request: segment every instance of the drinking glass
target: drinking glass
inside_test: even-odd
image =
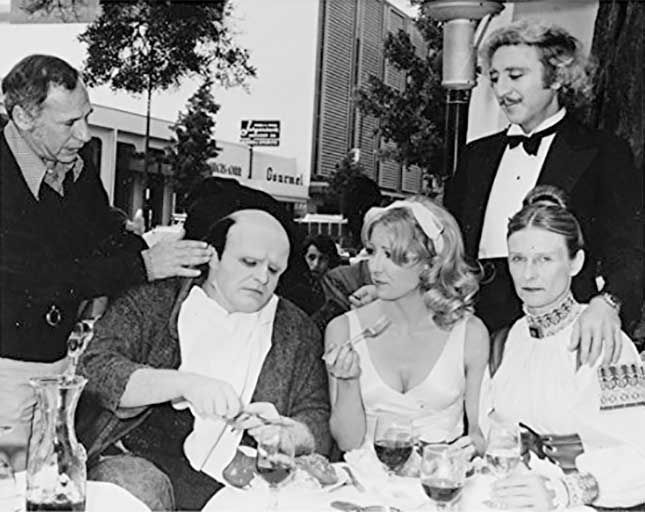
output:
[[[295,443],[287,428],[278,426],[269,426],[259,436],[257,447],[256,469],[259,475],[268,483],[271,496],[271,502],[269,510],[278,510],[279,488],[286,483],[293,474],[295,469]]]
[[[18,512],[22,507],[20,494],[16,482],[13,469],[11,465],[7,454],[2,451],[2,447],[0,445],[0,510],[10,512]],[[0,437],[12,430],[10,426],[0,425]]]
[[[506,423],[498,421],[491,421],[486,452],[485,456],[487,465],[496,479],[500,480],[509,476],[518,465],[521,459],[521,437],[518,424]],[[503,504],[499,503],[495,499],[491,499],[486,502],[491,508],[503,508]]]
[[[421,466],[421,484],[426,495],[435,503],[438,510],[450,510],[460,497],[464,485],[467,463],[466,451],[446,444],[429,444],[423,447]]]
[[[377,417],[374,436],[374,449],[379,460],[386,466],[389,475],[393,474],[404,466],[411,454],[414,446],[414,441],[410,419],[394,416],[385,415]]]
[[[521,455],[521,438],[518,425],[503,422],[493,421],[490,427],[486,452],[486,460],[487,464],[498,480],[506,477],[516,468],[520,461]]]

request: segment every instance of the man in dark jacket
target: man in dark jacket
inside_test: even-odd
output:
[[[589,257],[572,286],[576,299],[590,303],[574,330],[570,348],[580,345],[580,359],[594,361],[604,344],[606,360],[610,358],[620,339],[621,318],[627,329],[639,315],[643,288],[642,176],[636,171],[628,144],[614,135],[582,126],[573,117],[569,109],[587,101],[591,91],[591,81],[579,41],[559,27],[523,21],[500,29],[491,34],[482,51],[483,63],[496,98],[511,124],[507,130],[474,141],[466,147],[457,172],[447,186],[444,203],[461,224],[467,253],[482,263],[484,274],[476,311],[492,332],[513,322],[522,312],[507,269],[506,228],[508,220],[521,206],[526,193],[537,184],[556,185],[568,194],[570,207],[581,224]],[[598,270],[605,284],[599,291],[595,280]],[[589,346],[594,353],[589,357]]]
[[[112,303],[96,326],[95,336],[81,358],[79,372],[90,378],[85,395],[86,403],[97,402],[104,409],[99,418],[79,417],[79,433],[90,454],[90,478],[118,483],[154,509],[200,510],[221,485],[222,471],[232,458],[239,443],[251,443],[269,425],[278,422],[291,432],[297,454],[315,451],[326,454],[330,448],[328,392],[321,337],[311,319],[291,303],[273,294],[288,262],[290,244],[286,229],[261,193],[251,193],[237,186],[235,197],[204,198],[191,206],[185,227],[190,234],[208,225],[209,209],[225,216],[207,228],[205,238],[215,249],[204,280],[168,280],[132,289]],[[251,417],[237,425],[239,430],[246,430],[249,436],[229,432],[226,421],[238,416],[242,411]],[[118,440],[130,453],[106,456]],[[176,403],[190,408],[177,411]]]
[[[127,231],[109,207],[108,198],[97,171],[79,156],[79,151],[90,138],[88,119],[92,111],[87,92],[77,71],[63,60],[48,55],[32,55],[20,61],[2,80],[2,90],[9,121],[0,133],[0,424],[13,426],[13,431],[1,441],[7,451],[16,453],[15,464],[19,470],[24,464],[24,449],[29,433],[35,398],[27,378],[61,372],[66,366],[66,343],[82,301],[102,295],[111,295],[133,284],[176,275],[195,276],[200,272],[189,267],[207,262],[213,252],[202,242],[178,241],[148,248],[143,239]]]

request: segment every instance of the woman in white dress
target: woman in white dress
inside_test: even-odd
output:
[[[509,220],[508,231],[509,267],[516,291],[523,302],[525,315],[513,325],[503,346],[494,346],[491,353],[501,355],[501,364],[492,357],[491,371],[497,368],[492,379],[488,375],[483,383],[481,414],[492,413],[503,422],[522,423],[541,436],[547,456],[565,471],[556,470],[552,477],[516,473],[495,485],[494,499],[510,507],[533,507],[547,510],[560,505],[592,504],[600,507],[631,506],[645,502],[645,376],[638,353],[629,338],[623,333],[620,359],[616,365],[600,366],[601,358],[592,366],[577,367],[576,353],[567,348],[577,318],[586,306],[577,302],[570,292],[571,279],[581,270],[584,262],[583,240],[579,223],[567,208],[562,191],[550,186],[538,186],[529,193],[521,210]]]
[[[363,242],[369,255],[369,268],[378,300],[333,319],[326,329],[325,339],[332,411],[330,422],[331,431],[340,449],[346,451],[372,444],[376,419],[379,415],[388,414],[410,418],[415,436],[426,442],[452,442],[464,434],[464,403],[469,423],[468,436],[458,441],[459,445],[478,451],[483,450],[483,440],[478,425],[479,391],[488,356],[488,333],[483,323],[472,314],[472,301],[478,289],[478,277],[465,262],[462,238],[455,220],[446,210],[426,198],[419,197],[393,203],[386,208],[373,208],[367,213],[362,233]],[[390,326],[377,336],[349,345],[347,340],[374,325],[385,316]]]

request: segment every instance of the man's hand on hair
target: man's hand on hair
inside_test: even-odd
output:
[[[208,263],[215,250],[204,241],[176,240],[174,241],[160,241],[147,250],[142,251],[142,255],[149,281],[177,276],[182,277],[196,277],[200,275],[200,271],[194,267]]]
[[[617,310],[611,306],[601,297],[593,297],[588,306],[581,314],[574,325],[568,350],[578,351],[578,365],[588,364],[593,365],[597,360],[600,354],[604,352],[603,365],[617,362],[621,352],[621,322]]]

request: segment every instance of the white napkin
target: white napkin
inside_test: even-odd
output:
[[[179,315],[178,326],[181,360],[180,371],[195,373],[228,382],[239,395],[242,404],[248,404],[252,397],[265,358],[271,346],[274,319],[278,301],[277,296],[273,296],[261,310],[255,313],[228,313],[205,293],[200,287],[194,286],[183,303]],[[219,481],[223,481],[222,472],[234,456],[243,433],[235,431],[222,419],[207,419],[195,414],[195,420],[193,430],[184,441],[184,452],[193,468],[204,472]],[[176,409],[191,408],[187,401],[180,401],[173,404]]]
[[[369,448],[365,447],[345,453],[344,457],[357,479],[366,489],[372,500],[376,499],[378,504],[386,506],[393,506],[403,509],[413,509],[428,503],[428,499],[423,490],[419,478],[395,476],[389,476],[383,465],[378,459],[374,451]]]

